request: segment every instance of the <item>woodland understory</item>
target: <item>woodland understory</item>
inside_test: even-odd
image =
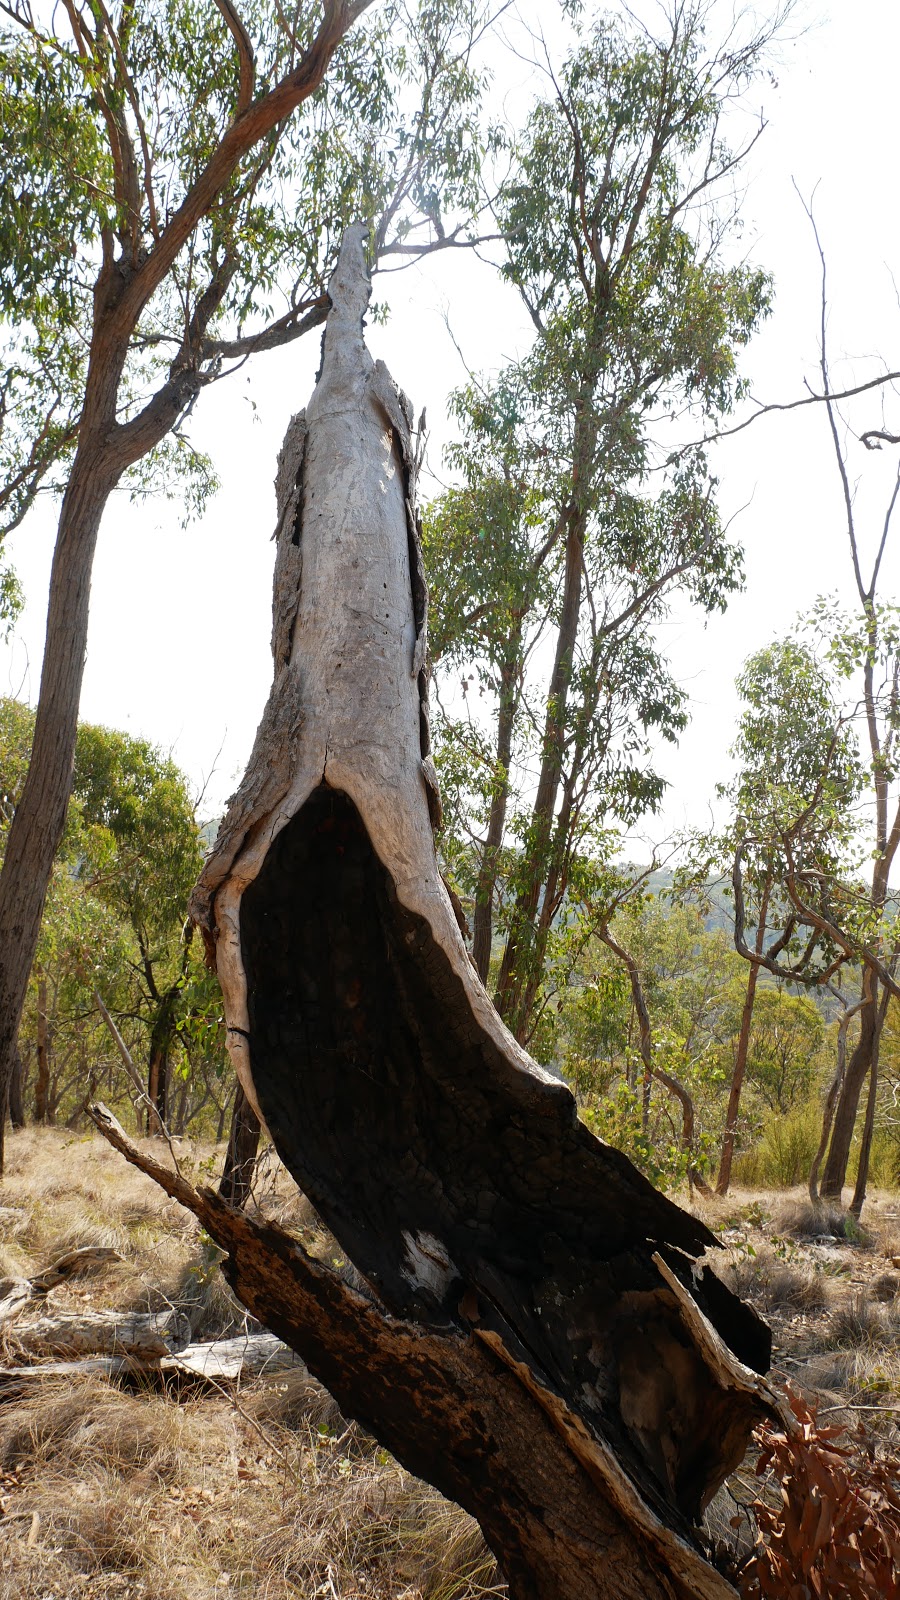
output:
[[[90,1312],[182,1314],[181,1342],[232,1340],[254,1326],[221,1278],[215,1249],[186,1214],[95,1135],[32,1128],[11,1137],[9,1167],[0,1196],[4,1241],[0,1270],[8,1279],[32,1276],[76,1247],[109,1251],[108,1260],[67,1281],[5,1325],[0,1372],[0,1592],[3,1600],[50,1596],[67,1600],[227,1600],[228,1596],[321,1597],[346,1600],[476,1600],[506,1592],[475,1521],[410,1475],[356,1425],[349,1424],[296,1357],[268,1355],[269,1371],[209,1379],[152,1367],[113,1379],[97,1371],[53,1370],[73,1358],[72,1333]],[[850,1237],[842,1214],[814,1212],[804,1191],[739,1188],[726,1200],[702,1202],[699,1209],[723,1239],[719,1259],[727,1279],[754,1302],[774,1328],[774,1373],[816,1408],[821,1428],[842,1425],[845,1439],[864,1458],[893,1459],[900,1442],[900,1197],[879,1189],[869,1198],[867,1226]],[[745,1559],[758,1532],[754,1504],[781,1506],[778,1465],[756,1477],[757,1447],[715,1500],[706,1519],[710,1538],[721,1554]],[[349,1273],[333,1241],[270,1152],[258,1164],[251,1207],[289,1227],[317,1257]],[[174,1150],[182,1170],[201,1181],[221,1164],[224,1148],[177,1140]],[[28,1329],[50,1319],[56,1331],[35,1340]]]

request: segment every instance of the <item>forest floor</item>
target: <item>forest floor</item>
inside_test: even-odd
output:
[[[218,1271],[216,1253],[192,1219],[96,1136],[32,1128],[9,1137],[6,1179],[0,1187],[0,1279],[29,1279],[74,1248],[99,1245],[120,1257],[61,1285],[0,1327],[0,1600],[297,1600],[475,1600],[504,1592],[473,1520],[406,1472],[355,1425],[347,1423],[302,1365],[232,1382],[175,1378],[114,1381],[96,1372],[60,1375],[24,1349],[24,1328],[39,1314],[178,1311],[189,1320],[193,1340],[234,1337],[248,1322]],[[753,1301],[774,1327],[776,1375],[818,1399],[822,1419],[852,1426],[862,1419],[886,1452],[900,1456],[900,1196],[877,1193],[867,1205],[862,1230],[848,1230],[840,1213],[814,1212],[801,1193],[739,1192],[698,1208],[724,1242],[717,1264],[738,1290]],[[256,1203],[343,1271],[332,1241],[277,1163],[263,1161],[256,1186]],[[719,1499],[712,1531],[726,1539],[735,1507],[756,1492],[752,1469],[746,1465]],[[184,1143],[176,1151],[186,1177],[208,1182],[219,1170],[222,1152]]]

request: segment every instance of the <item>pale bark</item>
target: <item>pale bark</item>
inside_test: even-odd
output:
[[[118,1027],[104,1002],[99,990],[95,988],[93,992],[94,1002],[104,1023],[111,1035],[133,1088],[143,1103],[145,1093],[142,1081],[127,1045]]]
[[[160,1313],[123,1313],[105,1310],[84,1311],[50,1313],[32,1322],[15,1321],[15,1340],[19,1351],[32,1357],[94,1355],[130,1356],[145,1361],[170,1356],[189,1343],[190,1326],[186,1317],[175,1311]]]
[[[348,230],[334,277],[320,379],[306,412],[291,425],[280,460],[273,642],[275,678],[251,758],[191,903],[222,985],[229,1047],[241,1084],[283,1159],[378,1300],[364,1304],[366,1335],[343,1290],[316,1281],[332,1309],[327,1344],[264,1295],[266,1321],[297,1348],[342,1404],[348,1394],[391,1448],[473,1509],[522,1595],[631,1594],[630,1577],[583,1573],[576,1537],[551,1555],[544,1535],[523,1564],[511,1494],[542,1502],[539,1520],[555,1522],[574,1467],[592,1478],[598,1528],[622,1517],[644,1572],[660,1525],[690,1544],[690,1525],[745,1448],[757,1403],[725,1395],[658,1258],[725,1339],[723,1362],[767,1366],[769,1332],[710,1272],[693,1267],[714,1236],[652,1188],[622,1155],[598,1142],[579,1121],[569,1089],[532,1061],[500,1021],[467,954],[435,856],[436,787],[429,755],[425,613],[408,402],[363,344],[362,321],[369,295],[360,228]],[[498,1411],[503,1366],[565,1444],[563,1477],[523,1481],[519,1409],[505,1425]],[[476,1393],[505,1474],[502,1501],[480,1469],[464,1483],[447,1466],[448,1449],[480,1453],[469,1412],[459,1413],[459,1383]],[[416,1408],[406,1403],[408,1343],[393,1318],[417,1330]],[[258,1271],[271,1277],[263,1249],[238,1291],[251,1309],[260,1304]],[[369,1350],[365,1398],[353,1387],[363,1345]]]

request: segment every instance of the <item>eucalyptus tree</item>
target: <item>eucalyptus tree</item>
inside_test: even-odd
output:
[[[855,807],[863,777],[855,736],[841,706],[834,672],[798,637],[774,642],[748,658],[736,683],[742,705],[732,755],[738,764],[734,781],[720,792],[729,799],[733,818],[724,836],[704,843],[700,876],[706,876],[714,863],[729,863],[734,900],[736,949],[750,964],[736,1045],[717,1183],[720,1195],[728,1192],[760,970],[813,988],[829,984],[847,959],[847,949],[833,938],[827,927],[811,924],[810,889],[818,903],[833,910],[839,884],[846,900],[848,867],[857,826]]]
[[[0,1102],[7,1094],[15,1036],[54,856],[63,828],[69,794],[86,639],[92,562],[101,515],[115,486],[170,475],[183,460],[196,493],[209,481],[182,427],[203,388],[251,355],[298,338],[324,321],[329,307],[324,283],[348,212],[371,218],[377,253],[459,243],[455,219],[471,202],[481,154],[476,122],[479,82],[470,53],[481,20],[470,0],[423,0],[415,12],[395,0],[361,21],[372,0],[322,0],[285,11],[252,2],[240,13],[230,0],[208,7],[165,0],[69,0],[48,14],[25,0],[3,0],[0,69],[3,97],[0,199],[3,239],[0,309],[14,354],[2,418],[7,520],[15,521],[41,484],[65,485],[51,579],[46,641],[31,767],[10,830],[0,884]]]
[[[485,824],[474,840],[476,915],[494,918],[505,940],[496,987],[496,1004],[518,1038],[530,1036],[550,929],[563,904],[572,859],[612,817],[632,819],[658,802],[663,784],[647,763],[647,734],[675,739],[684,723],[683,697],[670,676],[655,632],[676,592],[706,609],[721,607],[740,580],[740,557],[718,518],[713,484],[702,452],[690,451],[648,489],[658,422],[686,412],[719,417],[743,391],[737,357],[769,307],[770,285],[764,272],[732,262],[728,238],[736,218],[728,186],[757,135],[735,150],[723,140],[724,111],[760,71],[776,21],[707,46],[712,6],[693,0],[670,7],[657,35],[625,16],[575,17],[575,45],[513,143],[511,171],[495,208],[507,251],[502,272],[522,297],[535,329],[534,345],[515,370],[493,385],[473,385],[457,402],[465,415],[467,524],[473,559],[459,567],[455,656],[481,663],[499,707],[490,802],[482,807]],[[503,484],[515,484],[528,529],[528,556],[522,561],[522,531],[479,564],[483,512],[499,470],[487,447],[502,457]],[[497,617],[500,646],[484,644],[485,617]],[[432,513],[433,528],[447,523],[453,508],[444,500]],[[507,805],[511,763],[517,769],[518,806]],[[502,893],[495,878],[503,840],[508,850]],[[478,966],[484,972],[486,939],[481,935]]]
[[[186,780],[174,762],[146,741],[91,724],[80,724],[76,746],[73,793],[86,839],[86,859],[79,870],[92,881],[93,893],[112,909],[132,934],[131,996],[124,1006],[147,1039],[146,1095],[148,1131],[157,1131],[169,1123],[169,1095],[172,1060],[186,1012],[185,1000],[191,977],[189,942],[184,934],[185,905],[204,856],[193,803]]]

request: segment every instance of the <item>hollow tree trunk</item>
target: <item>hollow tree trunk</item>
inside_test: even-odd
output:
[[[333,1395],[345,1415],[357,1419],[384,1443],[410,1471],[426,1478],[476,1516],[503,1569],[512,1600],[736,1600],[736,1591],[698,1552],[689,1532],[655,1516],[607,1446],[594,1436],[555,1388],[546,1386],[527,1359],[515,1358],[493,1331],[478,1324],[469,1330],[449,1322],[429,1327],[391,1315],[370,1291],[356,1292],[273,1223],[260,1224],[136,1149],[104,1107],[92,1108],[93,1120],[113,1145],[193,1213],[227,1256],[222,1270],[247,1310],[298,1352]],[[727,1353],[676,1277],[664,1269],[673,1303],[680,1305],[686,1346],[701,1351],[718,1383],[709,1396],[719,1426],[734,1442],[753,1415],[778,1409],[764,1382],[745,1370],[734,1370]]]
[[[572,1470],[531,1480],[536,1459],[519,1411],[505,1418],[500,1396],[510,1377],[548,1413],[571,1452],[603,1457],[629,1486],[625,1507],[601,1473],[591,1481],[603,1530],[614,1506],[646,1573],[673,1532],[689,1546],[702,1507],[743,1453],[759,1398],[750,1400],[735,1358],[762,1372],[769,1362],[769,1330],[697,1260],[715,1236],[651,1187],[622,1154],[598,1142],[578,1120],[570,1090],[531,1061],[500,1021],[469,959],[436,863],[432,827],[439,813],[428,736],[424,584],[414,508],[415,472],[408,403],[364,346],[361,323],[369,295],[360,228],[349,229],[333,279],[321,377],[307,412],[292,421],[279,462],[273,644],[275,679],[247,770],[191,902],[221,980],[230,1053],[245,1092],[288,1167],[378,1300],[378,1327],[361,1362],[343,1293],[326,1340],[273,1304],[266,1312],[329,1386],[416,1470],[462,1500],[478,1517],[519,1595],[633,1594],[627,1554],[605,1573],[581,1515],[566,1527],[565,1501]],[[658,1567],[682,1596],[721,1582],[701,1559],[687,1587],[666,1555]],[[515,1504],[533,1505],[544,1535],[517,1532]],[[278,1277],[270,1236],[248,1276]],[[488,1348],[490,1375],[455,1358]]]
[[[239,1209],[245,1206],[250,1197],[253,1172],[257,1154],[261,1130],[260,1122],[242,1087],[238,1081],[234,1102],[229,1139],[219,1190],[220,1196],[230,1205]]]

